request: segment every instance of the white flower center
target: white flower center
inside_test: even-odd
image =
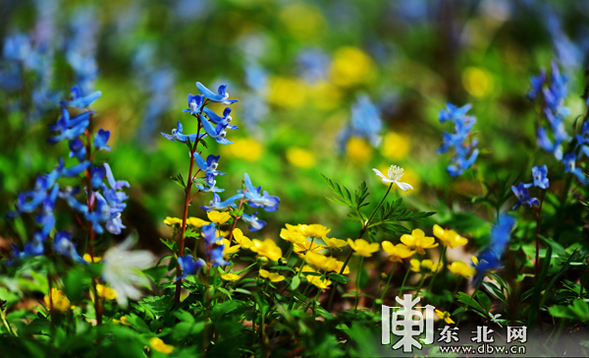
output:
[[[388,173],[388,178],[394,181],[399,181],[404,174],[404,169],[398,166],[394,165],[393,165],[389,168]]]

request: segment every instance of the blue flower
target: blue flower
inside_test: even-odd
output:
[[[439,119],[441,123],[449,121],[454,122],[454,133],[443,133],[443,143],[441,147],[437,149],[437,153],[445,153],[454,147],[454,155],[451,159],[450,163],[446,169],[449,174],[453,177],[457,177],[472,166],[478,157],[479,151],[475,148],[477,144],[477,139],[471,139],[471,130],[476,122],[476,118],[466,114],[473,107],[469,104],[462,107],[457,107],[447,102],[446,109],[441,110],[439,114]]]
[[[267,222],[258,219],[257,217],[257,213],[256,211],[253,215],[249,215],[245,213],[242,214],[242,217],[245,222],[249,223],[248,229],[251,231],[258,231],[265,227],[266,223]]]
[[[206,161],[200,156],[198,152],[194,152],[194,156],[196,163],[200,170],[204,171],[204,172],[213,174],[215,176],[220,175],[224,175],[226,174],[221,172],[216,170],[218,167],[218,161],[221,156],[209,155]]]
[[[75,248],[74,244],[70,240],[72,235],[68,232],[62,231],[56,234],[54,245],[54,250],[58,253],[70,258],[72,260],[84,264],[88,263],[81,257],[79,255]]]
[[[86,148],[83,143],[79,138],[75,138],[75,139],[69,141],[68,144],[70,149],[70,153],[69,154],[70,158],[76,157],[79,161],[83,161],[85,160],[86,152],[87,154]]]
[[[527,188],[532,184],[525,184],[520,182],[518,186],[512,186],[512,190],[514,194],[518,199],[518,203],[513,206],[512,209],[513,211],[523,204],[529,207],[532,207],[532,205],[538,206],[539,202],[537,198],[531,197]]]
[[[63,106],[73,107],[80,108],[85,108],[89,106],[97,99],[103,94],[99,91],[94,92],[85,97],[81,87],[76,85],[71,88],[70,99],[69,101],[62,101],[59,103]]]
[[[238,102],[237,100],[228,100],[230,94],[226,92],[226,85],[219,86],[218,90],[218,94],[216,94],[210,90],[200,82],[196,82],[197,87],[201,92],[205,98],[213,102],[217,102],[225,105],[229,105],[233,103]]]
[[[74,197],[80,190],[79,186],[75,188],[66,188],[65,190],[58,193],[58,197],[63,200],[73,209],[81,213],[87,213],[88,209],[87,205],[81,203]]]
[[[107,180],[111,188],[115,190],[120,190],[124,187],[130,187],[129,183],[126,181],[117,181],[115,180],[111,169],[108,163],[104,163],[104,167],[106,171],[106,174]]]
[[[182,275],[176,278],[176,280],[180,280],[188,275],[194,275],[198,273],[198,272],[205,264],[204,260],[199,258],[195,261],[192,255],[189,254],[184,256],[179,256],[177,259],[182,271]]]
[[[216,227],[214,223],[209,223],[211,224],[204,225],[201,230],[202,230],[202,234],[204,238],[206,246],[209,246],[216,242],[220,240],[221,238],[217,236],[217,231]]]
[[[218,116],[216,113],[209,109],[210,108],[205,107],[203,110],[211,122],[218,126],[220,124],[225,126],[229,129],[238,129],[238,127],[233,125],[228,124],[232,121],[232,117],[230,115],[231,111],[232,111],[230,107],[226,107],[223,112],[223,117]]]
[[[65,139],[72,140],[76,139],[79,136],[84,133],[90,122],[90,114],[94,112],[87,111],[71,119],[68,110],[64,107],[62,107],[62,114],[55,125],[50,125],[49,128],[53,131],[59,133],[55,136],[50,138],[48,142],[53,144]]]
[[[228,124],[219,124],[215,127],[201,114],[199,114],[198,117],[199,118],[203,128],[207,134],[212,138],[216,140],[220,144],[226,145],[229,144],[233,144],[230,142],[225,138],[227,134],[226,129]]]
[[[222,202],[220,198],[216,193],[213,196],[213,200],[209,201],[209,206],[201,206],[202,209],[208,212],[215,210],[222,211],[230,207],[237,208],[235,201],[243,198],[245,196],[241,193],[237,194],[229,198]]]
[[[512,216],[505,214],[501,214],[498,218],[496,223],[491,230],[490,243],[488,247],[480,254],[478,256],[478,263],[476,266],[476,273],[473,279],[473,285],[477,286],[481,279],[489,272],[501,268],[501,257],[509,241],[511,232],[515,224],[515,220]]]
[[[212,246],[207,252],[211,262],[211,266],[213,267],[229,265],[231,263],[229,262],[224,260],[223,257],[224,249],[225,245],[220,241],[216,241]]]
[[[537,130],[537,145],[541,148],[548,152],[553,153],[558,160],[562,159],[562,147],[559,141],[552,142],[548,137],[545,128],[539,127]]]
[[[583,186],[587,186],[589,184],[589,180],[586,176],[581,169],[576,167],[576,155],[573,153],[567,153],[564,157],[563,161],[562,161],[565,166],[565,173],[572,173],[576,176],[579,181]]]
[[[351,120],[349,125],[343,128],[338,137],[340,151],[344,151],[349,138],[353,136],[363,138],[369,141],[375,147],[379,145],[380,141],[380,133],[383,126],[379,109],[371,102],[369,97],[365,94],[358,97],[352,108]]]
[[[532,76],[530,80],[531,84],[531,88],[527,96],[529,100],[534,100],[536,97],[542,90],[543,85],[546,78],[546,73],[544,69],[543,68],[538,76]]]
[[[203,96],[201,95],[195,95],[189,94],[188,97],[188,109],[183,110],[183,112],[188,113],[195,115],[199,114],[202,110],[203,100]]]
[[[226,191],[224,190],[226,189],[221,189],[215,186],[216,184],[215,175],[211,172],[207,172],[204,177],[205,182],[203,183],[205,184],[198,183],[194,185],[194,187],[203,192],[212,192],[217,193]]]
[[[247,204],[253,208],[263,207],[267,212],[272,212],[277,210],[280,202],[280,198],[276,196],[270,196],[267,191],[263,191],[263,195],[260,195],[261,190],[261,186],[257,188],[253,186],[249,176],[246,172],[244,181],[245,185],[245,198],[249,200]]]
[[[91,170],[91,185],[93,190],[98,190],[103,184],[103,180],[106,174],[106,169],[102,166],[93,166]]]
[[[541,167],[534,166],[532,169],[533,183],[533,185],[542,189],[547,189],[549,186],[549,180],[547,177],[547,167],[548,166],[544,165]]]
[[[192,143],[196,141],[196,134],[186,135],[182,134],[183,130],[183,125],[179,122],[178,121],[177,128],[173,129],[172,130],[171,135],[162,132],[161,134],[167,139],[173,141],[178,141],[183,143],[190,142]],[[199,137],[204,137],[204,134]]]
[[[111,217],[110,207],[104,198],[99,193],[95,193],[95,202],[94,211],[90,212],[86,211],[85,214],[85,218],[92,223],[92,229],[98,234],[103,234],[104,230],[100,224],[108,221]]]
[[[95,134],[94,145],[98,151],[99,150],[103,149],[107,151],[110,151],[110,146],[106,145],[109,139],[110,135],[110,131],[106,131],[102,129],[99,129],[96,135]]]

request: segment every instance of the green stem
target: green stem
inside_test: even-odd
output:
[[[383,304],[384,302],[384,298],[387,291],[396,268],[397,262],[395,261],[389,275],[389,277],[383,291],[380,299]]]
[[[7,330],[10,335],[16,338],[18,336],[14,329],[7,320],[6,315],[5,317],[5,312],[3,309],[0,313],[0,318],[2,321],[2,323]]]
[[[329,311],[331,311],[333,301],[338,284],[339,283],[335,282],[332,288],[329,299],[327,309]],[[350,250],[348,254],[340,272],[342,275],[353,253],[353,250]]]
[[[483,281],[483,279],[481,279],[477,285],[474,291],[465,307],[465,309],[460,316],[457,323],[456,324],[457,328],[459,326],[462,320],[465,316],[466,312],[467,312],[470,305],[470,304],[478,291]]]
[[[360,282],[362,274],[362,268],[363,264],[364,256],[360,255],[360,263],[357,271],[356,280],[356,291],[354,309],[356,312],[359,299],[360,287]]]
[[[445,246],[443,246],[441,253],[440,260],[442,263],[442,267],[437,267],[437,268],[432,277],[432,278],[429,283],[427,289],[428,292],[432,292],[430,291],[434,281],[437,276],[438,272],[441,271],[446,264],[446,253],[447,247]]]
[[[406,273],[402,282],[401,287],[399,291],[399,295],[397,296],[401,297],[405,286],[405,284],[411,271],[410,269],[407,269]]]
[[[385,194],[374,210],[370,216],[363,225],[358,238],[361,238],[365,232],[368,228],[372,219],[385,200],[389,193],[393,185],[393,183],[391,183],[388,188]],[[360,219],[362,220],[361,216]]]
[[[423,285],[427,275],[423,274],[422,273],[422,277],[418,286],[415,292],[415,297],[419,297],[420,291]]]

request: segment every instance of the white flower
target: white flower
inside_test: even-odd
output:
[[[391,183],[396,183],[401,190],[406,191],[414,188],[410,184],[401,182],[399,181],[404,174],[404,169],[395,165],[391,165],[388,171],[388,178],[384,175],[377,169],[373,168],[373,170],[376,174],[382,178],[382,182],[386,184]]]
[[[148,285],[149,281],[140,270],[150,267],[154,264],[155,258],[151,252],[143,250],[131,251],[128,250],[138,241],[131,234],[124,242],[107,250],[102,260],[104,264],[103,271],[103,278],[117,293],[116,298],[119,306],[126,308],[128,304],[128,298],[135,300],[141,298],[141,291],[135,286],[140,285]]]

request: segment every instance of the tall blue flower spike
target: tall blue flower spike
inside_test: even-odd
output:
[[[501,257],[509,241],[511,232],[515,224],[515,220],[513,216],[506,214],[501,214],[498,218],[496,223],[491,230],[490,242],[488,247],[477,256],[478,262],[476,266],[476,273],[473,279],[472,286],[478,286],[479,283],[489,271],[493,271],[499,269],[501,266]]]
[[[476,122],[476,118],[466,114],[472,107],[469,103],[459,108],[450,103],[446,103],[446,109],[441,110],[439,114],[440,123],[450,122],[454,122],[454,133],[443,133],[443,142],[441,147],[436,151],[439,153],[444,153],[454,149],[454,154],[447,168],[447,172],[453,177],[457,177],[474,164],[479,154],[479,150],[475,148],[477,144],[477,140],[471,138],[471,130]]]

